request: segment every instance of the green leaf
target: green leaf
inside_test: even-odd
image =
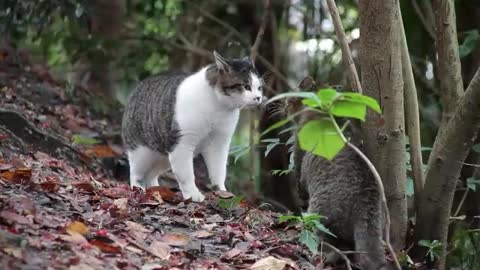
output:
[[[290,121],[290,118],[286,118],[288,119],[284,119],[279,121],[272,125],[263,132],[262,132],[261,136],[263,136],[271,131],[280,127],[286,124]]]
[[[472,150],[476,152],[476,153],[480,153],[480,144],[476,144],[472,146]]]
[[[406,194],[409,198],[410,197],[414,195],[414,183],[412,178],[408,177],[407,176],[406,187]]]
[[[323,157],[331,161],[345,145],[345,143],[340,135],[335,128],[334,124],[328,119],[320,119],[318,120],[314,120],[309,122],[302,127],[298,134],[299,144],[301,149],[311,152],[315,154]]]
[[[320,89],[317,93],[318,98],[321,100],[321,103],[323,107],[330,107],[331,105],[338,96],[340,96],[337,92],[337,91],[331,88],[326,88],[328,89]]]
[[[381,109],[377,101],[374,99],[368,96],[353,92],[348,92],[344,93],[341,93],[341,97],[347,100],[364,104],[370,108],[374,111],[378,113],[381,113]]]
[[[304,105],[315,108],[316,107],[318,107],[322,104],[320,104],[316,101],[314,99],[308,98],[307,99],[303,99],[302,102]]]
[[[272,142],[267,145],[264,156],[266,157],[273,149],[276,146],[280,144],[279,138],[276,142]]]
[[[279,217],[279,221],[282,222],[291,221],[293,220],[297,222],[301,222],[301,218],[297,216],[289,215],[283,215]]]
[[[319,220],[316,220],[312,222],[314,223],[316,228],[322,232],[330,235],[336,238],[336,235],[335,235],[327,228],[321,223],[320,224]]]
[[[72,136],[73,144],[78,145],[93,145],[99,143],[99,141],[93,138],[87,137],[85,137],[81,135],[76,134]]]
[[[272,102],[278,100],[289,97],[296,97],[303,98],[307,99],[307,98],[311,99],[315,101],[319,104],[321,104],[321,102],[315,93],[311,92],[287,92],[289,93],[284,93],[277,95],[273,97],[265,103],[267,104]]]
[[[470,31],[466,31],[466,36],[463,42],[459,47],[459,54],[461,58],[463,58],[469,55],[475,48],[480,38],[480,35],[478,30],[472,30]]]
[[[308,247],[310,251],[314,254],[317,254],[318,249],[319,241],[318,237],[311,231],[309,230],[302,230],[301,232],[299,241],[303,244]]]
[[[475,192],[476,190],[477,185],[480,185],[480,179],[476,179],[472,177],[470,177],[466,179],[466,184],[468,189],[470,189]]]
[[[366,111],[366,105],[362,103],[354,102],[352,102],[343,100],[341,101],[334,102],[331,112],[333,115],[343,117],[349,117],[359,119],[363,121],[365,121]]]

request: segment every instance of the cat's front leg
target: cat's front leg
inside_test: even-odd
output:
[[[229,148],[230,139],[226,136],[218,136],[213,139],[211,144],[206,147],[202,154],[204,158],[208,171],[209,176],[212,184],[217,186],[219,190],[226,190],[225,183],[227,168],[227,164]]]
[[[193,164],[193,149],[184,145],[179,144],[169,155],[169,159],[172,170],[176,177],[181,191],[183,195],[184,199],[191,198],[195,202],[201,202],[206,198],[199,190],[195,184],[195,180]]]

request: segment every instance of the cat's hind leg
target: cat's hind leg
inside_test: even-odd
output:
[[[136,186],[144,190],[151,186],[158,185],[158,177],[161,172],[161,168],[165,167],[164,163],[166,159],[168,165],[168,160],[163,156],[159,153],[147,147],[143,146],[139,146],[133,150],[127,151],[130,169],[130,186]]]

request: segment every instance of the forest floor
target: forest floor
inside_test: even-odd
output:
[[[324,269],[318,261],[318,256],[312,256],[305,247],[296,242],[300,229],[278,221],[280,214],[253,205],[226,192],[209,192],[203,204],[184,201],[178,190],[165,186],[149,189],[146,193],[137,189],[131,190],[123,179],[125,174],[123,151],[118,134],[120,117],[96,117],[90,112],[95,96],[83,89],[65,90],[64,86],[52,79],[45,69],[0,66],[0,264],[3,269],[232,269]]]

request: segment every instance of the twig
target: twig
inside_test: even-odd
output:
[[[256,117],[252,117],[258,114],[256,109],[253,109],[250,119],[249,128],[249,144],[250,146],[249,153],[250,181],[254,181],[255,177],[255,149],[254,145],[255,143],[256,127],[255,123]],[[263,37],[270,12],[270,0],[264,0],[264,12],[260,26],[254,43],[251,48],[250,58],[253,64],[258,53],[258,50]]]
[[[352,270],[351,265],[351,263],[347,256],[341,251],[332,245],[327,242],[322,241],[322,244],[326,246],[337,253],[345,262],[346,264],[347,270]]]
[[[327,0],[327,4],[330,12],[336,33],[337,39],[341,46],[342,51],[343,61],[349,71],[350,79],[352,88],[359,93],[363,93],[363,92],[359,78],[348,43],[344,29],[334,0]]]
[[[429,35],[432,39],[435,39],[435,35],[433,29],[433,25],[427,19],[418,5],[417,0],[413,0],[411,1],[415,12],[419,18],[423,26]]]
[[[213,21],[217,23],[221,26],[233,33],[233,35],[237,37],[238,41],[246,48],[250,48],[249,42],[245,40],[242,34],[231,25],[225,21],[217,17],[211,13],[200,7],[192,2],[191,4],[204,16]],[[284,84],[289,88],[292,89],[294,88],[290,84],[285,76],[273,65],[264,57],[260,54],[257,54],[256,58],[267,68]]]
[[[459,203],[455,212],[453,216],[456,217],[457,217],[465,201],[465,199],[466,199],[469,192],[469,189],[468,186],[463,196],[462,197],[461,201]]]
[[[381,201],[384,209],[385,215],[385,241],[388,249],[392,256],[394,262],[397,269],[401,269],[400,265],[393,249],[390,242],[390,227],[391,221],[384,188],[383,183],[379,174],[372,162],[368,158],[364,153],[353,144],[348,141],[345,137],[340,128],[334,119],[333,115],[330,115],[331,120],[333,123],[338,133],[341,137],[345,144],[357,153],[362,159],[366,164],[369,169],[372,173],[377,184],[379,188]]]
[[[399,14],[399,18],[401,39],[402,69],[404,80],[404,98],[406,131],[410,141],[410,151],[414,184],[415,206],[415,210],[418,211],[420,200],[420,196],[423,189],[424,181],[424,177],[422,167],[423,164],[421,148],[420,123],[419,116],[419,109],[417,97],[417,92],[410,59],[404,26],[401,11],[400,2],[397,0],[397,7]]]

